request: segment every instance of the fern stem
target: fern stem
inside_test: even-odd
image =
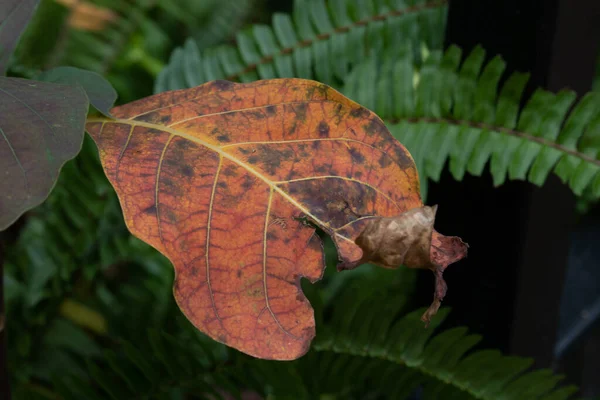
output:
[[[392,10],[386,13],[375,15],[335,29],[331,32],[327,32],[316,35],[314,39],[307,39],[299,41],[295,45],[283,48],[274,54],[263,56],[257,63],[250,64],[240,71],[228,76],[224,79],[232,81],[237,80],[243,75],[247,73],[252,72],[258,68],[258,66],[273,62],[275,57],[292,53],[298,49],[310,46],[317,42],[329,39],[332,35],[347,32],[353,28],[366,25],[372,22],[380,21],[384,21],[391,18],[427,9],[438,8],[447,5],[448,0],[435,0],[429,2],[397,10]]]
[[[571,149],[547,139],[505,127],[496,126],[480,122],[461,120],[450,118],[440,118],[420,117],[418,118],[411,118],[386,120],[387,123],[393,124],[397,124],[401,122],[416,123],[424,122],[425,123],[439,124],[443,123],[453,125],[474,128],[521,138],[544,146],[553,148],[561,152],[578,158],[584,161],[595,165],[600,166],[600,160],[580,152],[574,149]]]
[[[455,380],[445,379],[442,378],[438,375],[420,365],[410,365],[404,360],[398,357],[394,357],[388,354],[372,354],[366,351],[362,352],[349,347],[346,349],[342,349],[324,344],[317,346],[313,346],[314,350],[321,352],[325,351],[332,352],[337,354],[368,358],[373,358],[404,366],[407,368],[415,369],[422,373],[448,385],[453,386],[469,395],[475,399],[487,399],[487,397],[480,397],[466,386],[461,384]]]

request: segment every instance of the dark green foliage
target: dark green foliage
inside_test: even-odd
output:
[[[2,176],[0,183],[0,230],[4,230],[24,212],[42,203],[47,197],[54,185],[60,170],[65,162],[73,158],[80,151],[83,135],[83,131],[88,108],[88,101],[84,91],[78,87],[48,83],[30,81],[18,78],[0,77],[0,113],[2,120],[0,131],[0,169]]]
[[[413,271],[366,272],[347,278],[344,286],[317,314],[326,316],[319,323],[320,331],[310,353],[301,359],[291,362],[273,362],[253,359],[214,342],[199,333],[179,314],[167,328],[151,328],[141,337],[121,336],[129,339],[106,345],[101,356],[95,350],[87,355],[87,367],[77,374],[55,375],[54,389],[66,399],[88,397],[93,393],[100,398],[122,399],[127,398],[177,399],[181,393],[193,393],[196,398],[212,398],[226,393],[232,395],[252,392],[273,398],[313,399],[325,395],[348,399],[375,398],[405,399],[416,390],[421,390],[424,399],[515,399],[530,398],[565,399],[574,391],[573,387],[553,391],[560,378],[545,371],[527,371],[532,360],[503,356],[497,351],[470,351],[477,343],[480,337],[468,334],[465,328],[454,328],[435,335],[435,331],[450,311],[444,308],[433,321],[429,329],[424,329],[420,317],[423,310],[407,312]],[[311,294],[313,304],[320,304],[317,298],[329,289],[325,283]]]
[[[67,84],[74,86],[81,86],[85,91],[89,101],[92,106],[106,116],[110,117],[110,110],[114,104],[117,98],[117,93],[107,81],[100,75],[94,72],[72,67],[58,67],[48,71],[45,71],[35,79],[48,82]]]
[[[191,3],[186,0],[162,0],[157,2],[157,6],[163,10],[173,19],[173,24],[185,25],[185,36],[194,39],[200,48],[204,48],[215,45],[232,38],[257,4],[257,0],[239,0],[235,1],[207,0]]]
[[[0,76],[5,74],[10,58],[21,34],[27,25],[38,3],[38,0],[4,0],[0,6]]]

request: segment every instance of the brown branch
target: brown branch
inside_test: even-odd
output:
[[[460,120],[449,118],[433,118],[423,117],[421,118],[413,118],[386,120],[387,123],[396,124],[400,122],[417,123],[421,122],[428,123],[444,123],[452,125],[469,127],[484,130],[516,137],[540,144],[544,146],[553,148],[559,151],[570,155],[592,164],[600,166],[600,160],[594,158],[578,151],[574,149],[571,149],[547,139],[504,127],[496,126],[480,122]]]
[[[254,71],[260,65],[268,64],[273,62],[275,57],[292,53],[298,49],[310,46],[316,42],[329,39],[332,35],[347,32],[356,27],[365,26],[371,22],[384,21],[390,18],[399,16],[428,9],[441,7],[447,4],[449,0],[435,0],[423,4],[411,6],[400,10],[393,10],[386,13],[373,16],[360,20],[348,25],[337,28],[330,32],[322,33],[317,35],[312,39],[305,39],[298,42],[295,45],[281,49],[277,53],[264,56],[257,62],[249,65],[239,72],[229,75],[224,79],[232,81],[239,79],[241,75]]]

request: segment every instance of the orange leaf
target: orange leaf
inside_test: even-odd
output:
[[[255,357],[284,360],[295,359],[306,352],[315,333],[313,310],[300,289],[300,278],[305,277],[314,282],[322,276],[324,265],[322,245],[309,220],[331,235],[337,247],[342,267],[354,267],[364,256],[355,240],[373,218],[398,215],[422,205],[416,168],[408,151],[392,137],[379,117],[325,85],[303,79],[276,79],[245,84],[217,80],[191,89],[163,93],[112,109],[115,120],[90,120],[87,127],[99,148],[103,166],[120,199],[127,224],[132,233],[154,246],[171,260],[176,270],[174,293],[180,308],[196,327],[215,339]]]

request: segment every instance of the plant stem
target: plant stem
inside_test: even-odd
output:
[[[10,400],[10,391],[8,375],[6,343],[5,335],[6,318],[4,312],[4,294],[3,271],[3,266],[4,258],[2,241],[0,241],[0,398]]]

